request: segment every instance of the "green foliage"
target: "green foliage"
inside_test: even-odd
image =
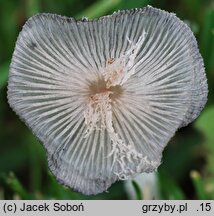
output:
[[[101,0],[96,2],[89,7],[84,10],[75,17],[78,18],[84,17],[93,18],[101,16],[105,14],[109,11],[116,8],[116,6],[122,1],[120,0],[111,0],[107,1],[105,0]]]
[[[191,170],[190,176],[192,180],[198,199],[207,199],[209,198],[206,193],[205,190],[205,185],[199,172],[193,170],[192,172]]]
[[[11,190],[14,194],[15,195],[19,195],[17,196],[21,199],[28,199],[35,198],[29,193],[28,193],[20,182],[15,176],[14,173],[10,172],[8,176],[4,176],[3,174],[3,177],[2,177],[5,183]]]
[[[136,194],[137,200],[142,200],[143,198],[141,189],[137,182],[134,180],[132,180],[132,184],[134,188]]]
[[[163,199],[171,199],[180,200],[185,199],[185,197],[184,193],[180,187],[179,186],[175,179],[167,172],[163,170],[159,172],[159,182],[160,192]]]
[[[63,1],[51,0],[10,0],[6,1],[1,1],[0,14],[0,199],[125,199],[127,198],[122,181],[115,184],[110,188],[108,193],[104,193],[94,196],[84,196],[65,187],[59,184],[48,170],[44,149],[26,127],[11,110],[7,102],[6,93],[6,89],[9,67],[17,36],[23,25],[28,18],[36,13],[45,12],[55,13],[67,16],[72,16],[76,18],[87,17],[92,18],[97,17],[111,13],[116,10],[128,9],[139,7],[143,7],[148,4],[173,12],[177,13],[179,17],[186,21],[196,35],[201,53],[203,57],[208,78],[209,90],[209,98],[207,106],[200,117],[191,125],[178,131],[175,136],[170,142],[163,155],[163,163],[158,170],[158,175],[160,195],[162,199],[214,199],[214,82],[214,12],[214,4],[212,0],[181,0],[177,1],[161,0],[159,1],[149,0],[67,0]],[[132,182],[134,188],[138,199],[142,199],[142,190],[136,182]]]
[[[205,187],[206,191],[208,195],[211,199],[214,199],[214,129],[213,125],[214,123],[214,106],[210,106],[210,107],[206,109],[198,119],[195,124],[198,129],[203,133],[206,138],[203,144],[204,146],[205,153],[204,153],[206,157],[206,165],[203,174],[205,178],[204,180],[206,184]]]
[[[7,82],[8,76],[9,67],[9,63],[7,62],[3,64],[0,66],[0,76],[1,74],[0,79],[0,89],[1,91]]]

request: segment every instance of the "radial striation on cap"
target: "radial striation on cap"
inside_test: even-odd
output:
[[[24,26],[17,41],[10,68],[8,87],[8,100],[11,107],[33,132],[46,149],[50,169],[59,182],[68,186],[74,190],[87,194],[96,194],[107,190],[114,181],[121,179],[126,179],[134,176],[139,173],[155,171],[161,163],[162,151],[177,129],[190,123],[199,115],[207,100],[207,82],[202,59],[198,49],[196,40],[189,27],[173,14],[147,6],[146,8],[121,11],[97,19],[77,21],[75,19],[51,14],[39,14],[29,19]]]

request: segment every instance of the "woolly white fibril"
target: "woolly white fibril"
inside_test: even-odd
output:
[[[203,108],[207,99],[207,84],[202,59],[197,47],[197,43],[190,29],[173,14],[157,9],[148,6],[144,8],[118,12],[98,19],[77,21],[71,18],[50,14],[40,14],[30,18],[24,26],[18,38],[10,67],[8,94],[9,103],[14,110],[25,122],[44,146],[47,152],[50,169],[60,182],[72,188],[85,194],[96,194],[106,190],[114,182],[118,179],[125,179],[138,173],[154,171],[160,165],[163,149],[179,127],[186,125],[195,119]]]

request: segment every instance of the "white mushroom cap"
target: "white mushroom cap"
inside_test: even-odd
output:
[[[185,126],[196,118],[205,105],[207,98],[207,83],[202,59],[197,47],[195,38],[189,27],[173,14],[148,6],[142,9],[136,9],[118,12],[112,15],[93,20],[76,21],[74,19],[51,14],[39,14],[30,18],[24,26],[18,38],[11,63],[8,87],[8,99],[12,108],[25,122],[44,146],[47,152],[50,169],[60,182],[72,188],[85,194],[95,194],[105,191],[114,182],[118,179],[125,179],[138,173],[155,171],[160,164],[163,149],[179,127]]]

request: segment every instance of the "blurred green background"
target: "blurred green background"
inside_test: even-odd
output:
[[[124,185],[122,181],[116,183],[110,188],[108,193],[103,193],[96,196],[84,196],[79,193],[73,192],[57,183],[54,177],[49,173],[44,150],[32,134],[30,130],[21,122],[15,114],[9,107],[6,96],[7,92],[7,83],[9,66],[14,48],[17,36],[26,20],[31,16],[37,13],[44,12],[54,13],[77,18],[84,16],[91,18],[109,14],[116,10],[126,9],[146,6],[148,4],[175,13],[190,26],[196,37],[198,42],[200,51],[204,59],[205,66],[208,79],[209,91],[208,103],[198,119],[189,126],[179,130],[170,142],[164,152],[163,161],[157,172],[157,182],[161,199],[214,199],[214,81],[214,1],[210,0],[180,0],[176,1],[162,0],[157,1],[153,0],[68,0],[61,1],[53,0],[0,0],[0,199],[128,199],[128,195],[124,189]],[[138,194],[140,189],[134,182],[134,187]]]

